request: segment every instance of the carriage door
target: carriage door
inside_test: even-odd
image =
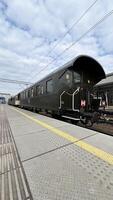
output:
[[[60,96],[60,108],[64,110],[71,110],[72,108],[72,94],[69,93],[65,91],[64,90]]]
[[[73,88],[74,86],[73,91],[74,91],[73,94],[73,110],[76,109],[78,109],[80,106],[80,91],[81,79],[80,74],[74,71],[73,72],[73,80],[72,78],[73,82]]]
[[[61,86],[62,92],[60,94],[60,108],[64,110],[68,110],[72,109],[72,92],[70,92],[70,91],[72,87],[72,71],[70,70],[66,70],[62,75],[60,78],[59,85],[60,88]]]

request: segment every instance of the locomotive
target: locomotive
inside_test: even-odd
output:
[[[19,93],[15,96],[9,99],[9,104],[17,106],[35,111],[44,111],[53,115],[51,116],[60,116],[71,120],[75,122],[81,121],[83,123],[87,125],[92,124],[98,120],[100,99],[98,98],[98,94],[96,95],[93,94],[93,88],[95,84],[96,84],[105,77],[105,73],[101,65],[93,58],[89,56],[85,55],[80,55],[53,72],[51,73],[41,80],[37,82],[28,88]]]

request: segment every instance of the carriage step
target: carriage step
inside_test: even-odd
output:
[[[77,121],[81,119],[79,118],[75,118],[68,116],[62,115],[63,118],[65,118]]]

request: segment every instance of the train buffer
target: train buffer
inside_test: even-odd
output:
[[[80,127],[62,121],[25,110],[1,104],[0,107],[0,199],[5,200],[12,200],[19,199],[30,200],[64,200],[112,200],[113,198],[113,137]]]

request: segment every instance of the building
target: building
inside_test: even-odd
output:
[[[0,95],[0,104],[5,104],[6,102],[5,97],[1,97]]]
[[[104,97],[106,102],[106,106],[113,106],[113,73],[109,73],[111,74],[107,74],[105,79],[101,80],[96,86],[96,90],[98,91],[100,96]]]
[[[0,93],[1,102],[3,98],[5,98],[5,102],[8,102],[8,100],[11,96],[11,94],[7,93],[0,92]]]

